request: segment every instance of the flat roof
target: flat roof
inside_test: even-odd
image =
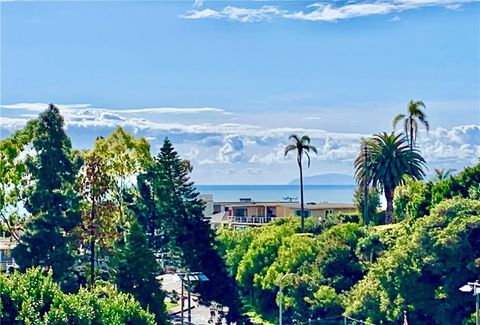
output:
[[[280,206],[290,208],[296,208],[300,209],[300,202],[270,201],[254,201],[250,202],[228,201],[221,201],[219,202],[214,202],[214,205],[221,205],[233,207],[244,207],[267,206]],[[353,203],[345,203],[313,202],[309,202],[304,204],[305,209],[348,209],[356,207]]]

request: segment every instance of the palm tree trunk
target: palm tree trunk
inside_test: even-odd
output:
[[[301,233],[305,232],[304,231],[304,202],[303,183],[303,174],[301,160],[301,156],[299,156],[297,160],[298,162],[300,174],[300,184],[301,202]]]
[[[413,129],[413,118],[410,117],[410,148],[411,152],[413,149],[413,145],[414,141],[413,134],[414,130]]]
[[[393,191],[390,189],[384,189],[384,192],[387,203],[386,213],[385,220],[385,224],[389,224],[392,223],[393,219]]]

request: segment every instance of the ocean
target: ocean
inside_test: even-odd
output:
[[[202,194],[213,194],[213,201],[237,201],[241,198],[250,198],[255,201],[282,201],[291,199],[300,201],[300,193],[298,185],[196,185],[197,190]],[[305,202],[353,203],[353,194],[355,189],[355,185],[304,185],[304,192]]]

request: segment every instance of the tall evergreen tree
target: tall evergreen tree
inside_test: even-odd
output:
[[[131,225],[124,243],[119,244],[118,251],[118,255],[115,262],[116,271],[115,280],[119,290],[130,293],[138,300],[143,307],[154,313],[158,324],[166,324],[166,311],[164,303],[164,295],[161,290],[160,283],[156,278],[157,263],[153,252],[148,246],[147,239],[141,227],[135,220]]]
[[[73,188],[75,178],[77,170],[72,161],[71,143],[63,128],[64,122],[57,107],[50,103],[47,110],[41,114],[34,129],[33,146],[36,154],[27,161],[27,167],[32,179],[32,185],[26,194],[26,203],[25,207],[32,216],[30,221],[26,224],[25,231],[18,246],[14,249],[13,254],[17,262],[23,270],[29,267],[39,265],[53,270],[53,278],[57,281],[64,280],[69,270],[75,262],[74,254],[75,250],[72,231],[80,223],[79,198]]]
[[[238,318],[239,302],[234,281],[228,274],[224,262],[214,247],[215,241],[213,232],[203,215],[203,203],[188,176],[189,169],[174,149],[170,141],[165,139],[161,150],[145,174],[139,176],[138,181],[141,196],[137,205],[143,208],[139,218],[144,229],[149,235],[151,246],[157,249],[168,248],[170,255],[178,258],[181,267],[193,272],[203,272],[210,280],[196,284],[196,289],[205,301],[214,300],[229,307],[231,319]]]

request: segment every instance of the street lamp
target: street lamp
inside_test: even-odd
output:
[[[183,313],[184,305],[184,281],[187,280],[187,286],[188,318],[188,324],[191,325],[191,282],[201,281],[201,282],[205,281],[209,281],[207,276],[201,272],[193,272],[187,271],[189,272],[176,273],[180,277],[181,283],[181,324],[184,325],[184,311]]]
[[[291,273],[287,273],[280,278],[279,283],[279,325],[282,325],[283,320],[282,319],[282,313],[283,295],[283,291],[282,293],[283,287],[283,283],[284,279],[288,276],[293,276],[293,274]]]
[[[476,318],[476,325],[480,325],[480,317],[479,312],[480,306],[480,284],[477,279],[477,281],[475,282],[469,282],[465,285],[459,288],[460,291],[467,293],[469,293],[473,291],[473,294],[476,298],[476,312],[475,310]]]

